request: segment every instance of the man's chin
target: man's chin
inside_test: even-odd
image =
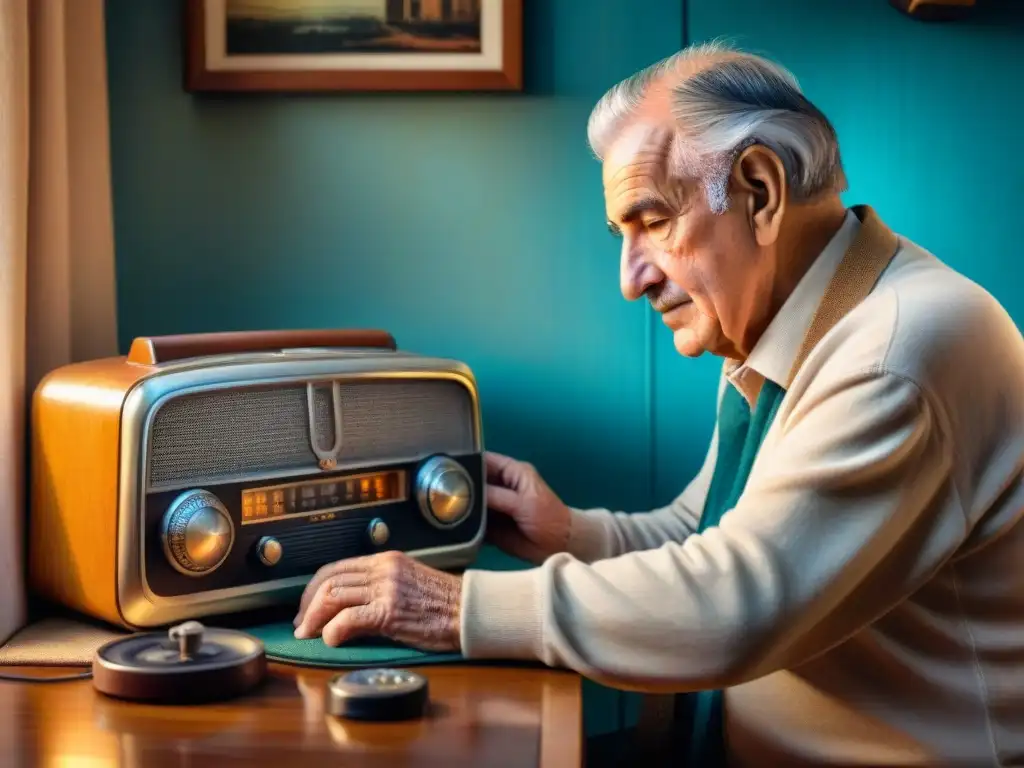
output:
[[[706,351],[700,342],[696,334],[689,329],[683,329],[673,331],[673,343],[678,353],[689,358],[698,358]]]

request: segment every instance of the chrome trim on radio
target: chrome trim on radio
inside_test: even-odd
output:
[[[144,503],[148,472],[148,440],[154,414],[163,401],[176,396],[236,386],[253,387],[264,385],[389,378],[448,379],[466,387],[472,403],[474,452],[482,454],[483,440],[477,384],[468,367],[457,361],[392,352],[387,355],[327,353],[302,352],[228,356],[168,364],[138,382],[126,396],[122,412],[119,466],[117,568],[117,594],[121,615],[127,625],[138,628],[152,627],[201,616],[245,610],[270,605],[300,592],[312,574],[182,596],[159,597],[149,589],[142,554],[145,550]],[[481,547],[487,518],[485,482],[480,485],[482,516],[478,533],[469,543],[414,551],[406,554],[439,569],[465,563]],[[187,487],[202,485],[199,478],[190,478]]]
[[[306,395],[310,443],[312,451],[321,462],[330,462],[332,466],[336,466],[338,455],[341,451],[343,444],[343,432],[342,403],[340,383],[335,379],[331,381],[331,394],[333,409],[333,422],[335,439],[334,443],[330,448],[325,450],[317,445],[316,434],[315,400],[316,388],[314,382],[310,381],[306,383]]]

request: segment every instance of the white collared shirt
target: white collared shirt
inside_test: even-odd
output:
[[[802,342],[812,322],[816,309],[841,261],[859,231],[860,221],[853,212],[848,210],[842,224],[818,257],[814,260],[760,337],[745,362],[726,361],[724,368],[726,379],[737,388],[753,409],[764,378],[784,386],[788,380],[793,363],[796,359]]]
[[[463,581],[462,652],[469,658],[525,658],[568,667],[607,685],[657,693],[724,687],[729,764],[740,766],[1024,766],[1024,337],[991,295],[903,237],[898,251],[872,292],[817,344],[794,378],[756,459],[743,495],[717,527],[695,534],[715,464],[718,431],[714,431],[703,468],[669,506],[642,514],[575,509],[569,550],[522,572],[467,571]],[[816,308],[858,224],[848,220],[781,309],[743,367],[722,369],[749,396],[761,375],[784,382]]]

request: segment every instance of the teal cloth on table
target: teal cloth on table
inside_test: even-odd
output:
[[[260,639],[264,644],[267,655],[273,660],[303,665],[346,668],[466,662],[460,653],[439,653],[423,651],[380,639],[354,641],[338,647],[332,647],[325,644],[321,638],[297,639],[293,636],[294,628],[289,621],[252,628],[246,628],[246,632]]]
[[[785,390],[774,382],[765,380],[752,413],[747,401],[733,385],[727,383],[719,411],[718,422],[718,448],[714,472],[698,528],[699,533],[718,526],[724,515],[736,505],[745,488],[755,459],[785,395]],[[726,765],[723,726],[723,696],[721,690],[709,690],[687,695],[689,707],[676,707],[690,714],[688,750],[690,766],[703,768],[713,768]]]

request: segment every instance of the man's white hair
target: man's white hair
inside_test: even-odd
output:
[[[588,123],[588,139],[593,153],[601,160],[624,126],[638,115],[654,88],[666,88],[672,119],[678,132],[673,151],[677,158],[688,157],[697,161],[685,163],[702,180],[711,209],[720,214],[728,208],[728,179],[733,160],[743,149],[757,143],[770,149],[780,158],[786,173],[791,194],[797,201],[808,200],[826,192],[842,192],[847,187],[837,137],[832,124],[802,93],[796,78],[785,68],[762,57],[740,51],[717,41],[687,48],[635,74],[611,88],[594,107]]]

